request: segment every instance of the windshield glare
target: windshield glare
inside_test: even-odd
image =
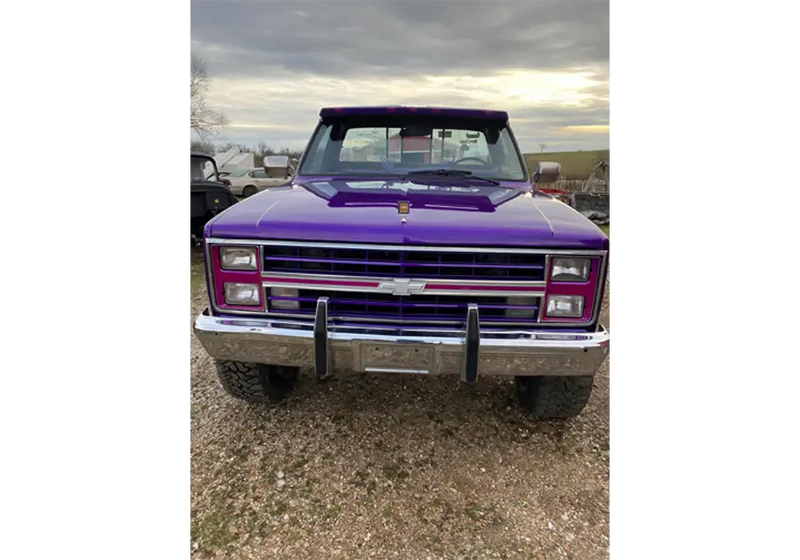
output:
[[[508,127],[503,122],[458,122],[448,121],[421,123],[393,123],[397,126],[388,126],[380,121],[364,122],[321,122],[300,168],[300,174],[337,176],[348,175],[401,174],[405,172],[446,169],[470,172],[480,177],[511,181],[526,181],[526,173]]]

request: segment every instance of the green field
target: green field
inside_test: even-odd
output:
[[[533,172],[536,162],[543,161],[552,161],[561,164],[561,177],[568,179],[588,179],[592,170],[601,158],[610,164],[610,150],[595,150],[591,151],[555,152],[534,153],[524,154],[524,158],[529,170]]]

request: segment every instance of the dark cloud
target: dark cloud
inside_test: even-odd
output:
[[[280,69],[318,75],[413,74],[485,72],[499,68],[554,69],[607,67],[609,50],[609,15],[607,2],[594,0],[573,0],[508,2],[496,0],[483,2],[463,1],[280,2],[226,1],[193,1],[191,15],[193,50],[208,60],[215,75],[230,77],[249,77],[268,74]]]
[[[208,101],[232,119],[220,140],[253,144],[263,140],[273,147],[302,147],[309,137],[321,106],[392,104],[453,106],[506,109],[523,151],[537,150],[540,142],[565,150],[608,147],[608,105],[609,11],[608,0],[450,1],[244,1],[192,0],[191,12],[192,52],[205,59],[213,82]]]

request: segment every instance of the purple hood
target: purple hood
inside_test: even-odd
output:
[[[296,177],[290,185],[264,191],[232,206],[209,222],[205,230],[206,237],[397,244],[475,246],[500,246],[608,249],[608,238],[600,229],[569,206],[546,195],[532,193],[529,185],[510,182],[497,187],[474,181],[445,182],[453,178],[414,179],[412,183],[401,179],[308,177]],[[454,193],[434,189],[451,185],[467,188],[477,188],[476,192]],[[398,201],[410,201],[410,212],[405,215],[398,213]]]

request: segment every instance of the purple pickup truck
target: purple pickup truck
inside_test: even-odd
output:
[[[571,418],[582,411],[589,399],[595,374],[609,353],[609,334],[598,321],[607,273],[609,239],[604,233],[578,212],[536,188],[558,177],[559,164],[541,163],[530,176],[509,124],[507,112],[423,107],[322,108],[320,120],[289,184],[259,193],[222,212],[205,225],[204,240],[209,307],[196,318],[193,331],[215,362],[222,387],[233,396],[253,402],[280,399],[295,386],[300,368],[311,368],[320,381],[337,371],[459,375],[464,383],[476,383],[482,375],[513,376],[520,403],[538,418]]]

